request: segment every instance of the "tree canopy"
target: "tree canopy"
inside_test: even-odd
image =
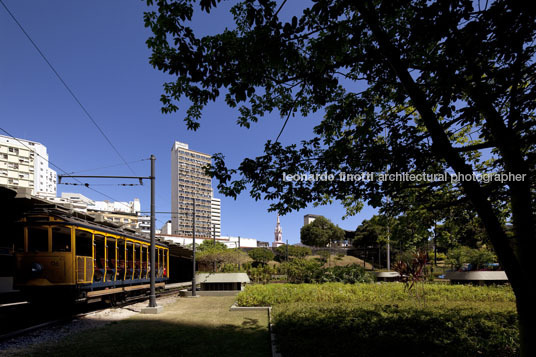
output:
[[[325,217],[319,216],[312,222],[302,227],[300,231],[300,237],[301,243],[310,246],[321,247],[325,247],[333,242],[345,240],[345,232]]]
[[[291,245],[280,245],[274,250],[280,261],[284,260],[287,256],[292,259],[295,258],[303,258],[307,256],[312,254],[312,250],[307,247]]]
[[[266,248],[255,248],[248,251],[248,253],[249,257],[255,261],[253,262],[259,263],[264,265],[273,259],[275,255],[274,254],[270,249]]]
[[[224,155],[216,154],[210,173],[218,179],[220,192],[235,197],[246,189],[256,199],[272,200],[271,208],[282,213],[306,207],[311,202],[323,203],[340,199],[352,213],[360,207],[361,200],[395,214],[417,210],[433,212],[440,219],[454,206],[476,211],[516,293],[523,354],[536,355],[536,343],[531,338],[536,332],[529,318],[535,311],[536,289],[531,255],[536,251],[535,202],[536,135],[534,115],[536,103],[535,57],[536,11],[522,2],[501,0],[490,1],[450,0],[432,2],[421,0],[368,1],[338,0],[317,0],[303,4],[304,9],[292,15],[285,12],[289,1],[245,0],[237,3],[231,10],[236,26],[214,35],[198,36],[189,24],[195,10],[209,14],[219,0],[185,1],[148,0],[148,4],[157,6],[145,14],[145,23],[154,33],[146,42],[152,51],[151,65],[177,78],[164,85],[163,113],[177,111],[180,100],[187,99],[190,103],[185,119],[188,129],[198,129],[204,106],[222,96],[230,107],[238,107],[238,125],[248,127],[267,113],[276,112],[286,122],[298,113],[304,117],[320,111],[324,116],[312,139],[284,146],[278,140],[266,142],[264,156],[245,158],[237,169],[226,167]],[[366,173],[455,174],[455,180],[430,179],[344,180],[342,174]],[[283,173],[288,175],[324,173],[338,179],[332,180],[283,180]],[[474,174],[500,174],[480,181],[472,179]],[[507,222],[513,226],[511,237],[506,231]]]

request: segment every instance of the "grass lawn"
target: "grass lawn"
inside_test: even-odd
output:
[[[228,297],[201,297],[194,299],[179,299],[175,303],[166,305],[164,312],[158,315],[136,315],[128,319],[113,323],[100,328],[85,331],[71,336],[61,344],[48,344],[37,346],[30,351],[23,354],[25,356],[90,356],[94,357],[107,356],[217,356],[271,356],[267,311],[233,312],[228,310],[235,300],[234,296]]]

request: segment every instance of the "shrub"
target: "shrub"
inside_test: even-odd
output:
[[[473,249],[465,246],[461,246],[449,250],[447,254],[448,258],[447,263],[451,265],[454,270],[460,270],[468,263],[470,270],[478,270],[483,268],[489,263],[496,263],[497,259],[494,253],[484,248],[478,249]]]
[[[320,260],[325,263],[328,259],[330,255],[330,252],[327,250],[320,250],[316,253],[320,256]]]
[[[314,260],[309,260],[298,258],[291,261],[282,263],[280,267],[281,272],[287,275],[288,281],[292,283],[309,283],[316,282],[322,273],[322,265]]]
[[[249,285],[237,297],[238,306],[273,306],[272,319],[280,350],[284,356],[344,356],[348,355],[371,356],[397,355],[462,356],[514,356],[518,354],[519,340],[514,296],[510,286],[476,286],[427,284],[427,307],[418,306],[412,298],[405,293],[403,284],[355,284],[328,283],[324,284],[283,284]]]
[[[418,355],[439,356],[514,356],[518,354],[519,338],[515,308],[489,311],[472,308],[433,308],[421,309],[413,307],[386,305],[380,307],[376,305],[358,306],[351,304],[342,304],[334,305],[314,303],[295,303],[291,304],[276,305],[273,309],[273,323],[279,347],[283,355],[294,356],[346,356],[355,350],[355,355],[364,356]]]
[[[324,268],[322,273],[318,282],[339,282],[347,284],[362,283],[369,283],[374,282],[374,276],[369,273],[361,266],[354,264],[346,266],[337,266],[328,268]]]
[[[303,258],[307,256],[312,254],[311,249],[307,247],[290,245],[281,245],[275,249],[276,256],[277,260],[281,262],[285,261],[287,256],[287,251],[289,260],[296,258]]]
[[[271,306],[276,304],[302,302],[323,303],[382,304],[401,304],[406,303],[415,305],[415,300],[405,292],[403,284],[360,284],[327,283],[325,284],[284,284],[248,285],[237,297],[238,306]],[[507,304],[514,306],[515,300],[513,292],[509,286],[470,286],[437,284],[431,283],[426,285],[426,298],[428,303],[439,304],[452,304],[457,303],[462,305],[473,304],[480,307],[483,303],[496,305]]]
[[[254,260],[255,263],[260,264],[265,264],[274,259],[274,254],[270,249],[266,248],[253,248],[255,249],[251,249],[248,253],[249,257]]]

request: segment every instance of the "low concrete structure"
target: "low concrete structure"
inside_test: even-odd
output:
[[[242,291],[245,284],[250,283],[250,279],[246,273],[201,273],[196,275],[196,280],[200,285],[202,291]]]
[[[508,278],[504,271],[463,271],[461,272],[458,271],[454,272],[445,272],[445,278],[450,280],[453,283],[503,283],[508,282]]]
[[[376,277],[377,280],[382,281],[394,281],[399,279],[400,278],[400,274],[398,272],[394,271],[381,271],[379,272],[373,272]]]

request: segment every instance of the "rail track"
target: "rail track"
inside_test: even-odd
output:
[[[29,334],[36,331],[65,323],[107,310],[111,308],[123,308],[144,301],[148,301],[150,295],[145,294],[137,296],[130,297],[119,302],[103,302],[78,306],[78,310],[69,311],[53,310],[38,316],[38,309],[43,306],[36,306],[26,301],[13,302],[6,304],[0,304],[0,320],[7,320],[7,324],[3,323],[1,325],[10,327],[0,330],[0,342],[4,342],[11,339]],[[181,283],[165,289],[156,292],[157,298],[175,295],[179,295],[179,290],[192,283]],[[87,309],[87,311],[82,310]]]

